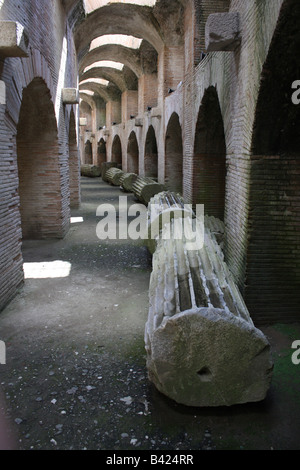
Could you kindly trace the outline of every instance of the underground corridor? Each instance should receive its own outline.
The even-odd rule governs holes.
[[[0,0],[0,449],[35,450],[166,451],[180,452],[210,450],[300,450],[300,240],[299,236],[300,114],[300,0],[97,0]],[[147,223],[148,240],[127,236],[99,237],[109,206],[115,214],[113,230],[128,228],[128,234],[139,233],[137,219]],[[125,221],[123,209],[126,200],[131,211]]]
[[[4,402],[10,431],[10,446],[20,449],[34,449],[145,450],[282,449],[298,445],[299,410],[298,389],[293,377],[293,365],[289,365],[290,334],[300,334],[298,325],[268,327],[264,330],[274,347],[275,367],[273,383],[266,400],[262,403],[212,409],[191,408],[179,405],[159,393],[147,378],[144,338],[144,331],[148,308],[148,290],[151,271],[151,257],[146,247],[139,242],[114,240],[100,241],[96,235],[97,218],[96,213],[99,202],[111,204],[118,209],[120,190],[105,183],[99,178],[81,178],[82,202],[80,209],[72,210],[70,233],[63,240],[23,241],[24,267],[26,278],[24,287],[2,313],[0,319],[1,334],[7,340],[7,365],[1,371],[2,407]],[[128,197],[128,204],[137,203],[131,193]]]

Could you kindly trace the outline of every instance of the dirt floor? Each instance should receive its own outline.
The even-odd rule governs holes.
[[[62,240],[24,242],[23,255],[28,268],[34,263],[65,262],[64,267],[71,267],[70,273],[59,274],[59,263],[56,270],[57,278],[36,279],[36,275],[28,275],[24,287],[0,315],[0,339],[7,344],[7,364],[0,366],[0,391],[2,395],[2,408],[8,420],[10,446],[20,450],[34,449],[157,450],[300,449],[300,366],[292,363],[292,343],[300,338],[300,324],[271,326],[262,328],[271,342],[275,366],[271,388],[265,401],[257,404],[240,405],[228,408],[198,409],[180,406],[158,393],[148,380],[145,363],[144,328],[147,319],[149,278],[151,273],[151,258],[145,246],[131,241],[100,241],[96,235],[96,207],[105,201],[116,206],[121,192],[98,179],[82,178],[82,207],[71,214],[73,218],[83,217],[83,223],[76,218],[66,238]],[[131,194],[128,200],[135,202]]]

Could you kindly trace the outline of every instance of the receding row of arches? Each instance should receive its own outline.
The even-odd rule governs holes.
[[[145,176],[157,179],[158,177],[158,156],[157,141],[154,128],[150,125],[145,142],[144,172]],[[127,170],[129,173],[133,173],[140,174],[139,154],[140,155],[138,142],[136,134],[133,130],[129,137],[127,147]],[[111,148],[111,160],[121,166],[123,166],[123,156],[121,139],[119,135],[115,135]],[[97,147],[97,165],[100,166],[107,161],[107,145],[104,139],[101,137]],[[93,155],[92,144],[90,140],[87,140],[85,147],[85,159],[84,163],[89,164],[93,164]]]
[[[192,173],[189,177],[189,159],[184,157],[183,137],[182,128],[178,114],[174,112],[169,120],[165,136],[165,156],[164,183],[167,189],[183,194],[185,178],[190,181],[192,188],[192,204],[204,204],[206,213],[224,220],[226,169],[226,145],[222,115],[217,93],[215,87],[209,87],[205,92],[199,112],[195,135],[194,152],[192,160]],[[143,161],[140,161],[140,153],[138,141],[135,131],[130,132],[127,145],[127,172],[139,174],[143,173],[147,177],[158,179],[159,174],[158,153],[158,146],[154,127],[150,125],[145,140]],[[113,139],[111,151],[111,160],[122,166],[123,159],[121,138],[118,134]],[[103,138],[98,143],[97,163],[101,165],[107,158],[106,144]],[[92,146],[89,140],[86,145],[86,163],[92,163]]]

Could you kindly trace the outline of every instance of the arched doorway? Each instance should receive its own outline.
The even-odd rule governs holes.
[[[245,298],[253,319],[257,322],[273,322],[300,321],[300,234],[299,230],[300,210],[299,200],[300,150],[300,106],[292,103],[292,83],[299,78],[300,50],[300,3],[296,0],[287,0],[283,4],[277,26],[262,73],[260,90],[257,103],[253,135],[250,180],[248,240]]]
[[[226,147],[223,122],[218,96],[215,87],[210,86],[205,91],[200,108],[196,128],[194,150],[193,179],[193,204],[204,204],[204,209],[206,214],[224,220],[225,200],[226,166]]]
[[[36,78],[24,89],[17,130],[17,155],[19,182],[20,208],[23,239],[38,239],[62,236],[62,197],[58,139],[56,118],[50,92],[42,78]]]
[[[132,131],[129,137],[128,145],[127,150],[127,170],[129,173],[133,173],[138,174],[139,172],[139,153],[138,144],[135,132],[133,131]]]
[[[150,178],[157,179],[158,177],[158,155],[157,142],[153,126],[150,126],[146,136],[145,149],[144,164],[145,172],[145,176]]]
[[[120,168],[122,168],[122,149],[120,137],[117,134],[114,138],[112,146],[112,162],[113,162],[117,163]]]
[[[97,154],[97,164],[101,169],[102,164],[106,162],[107,158],[106,143],[103,138],[99,141],[98,145]]]
[[[92,165],[93,163],[93,156],[92,145],[90,141],[91,140],[87,140],[85,144],[85,164],[89,164]]]
[[[183,156],[182,133],[181,127],[177,113],[173,113],[169,121],[166,133],[165,150],[165,183],[167,188],[172,191],[177,192],[182,194],[183,190]]]

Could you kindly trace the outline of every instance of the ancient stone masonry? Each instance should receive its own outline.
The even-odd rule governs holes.
[[[106,178],[109,183],[115,186],[120,186],[121,184],[121,179],[124,174],[125,173],[121,170],[117,168],[110,168],[106,173]]]
[[[82,176],[91,177],[100,177],[101,175],[101,169],[98,167],[94,165],[81,165],[81,174]]]
[[[138,177],[138,175],[133,173],[124,173],[121,178],[120,181],[120,185],[123,190],[128,193],[133,192],[133,186],[136,181]]]
[[[160,192],[164,189],[163,185],[160,184],[154,181],[153,179],[145,177],[138,177],[133,185],[132,189],[134,194],[138,200],[147,206],[154,195]]]
[[[147,365],[150,379],[162,393],[179,403],[191,406],[229,406],[235,404],[264,400],[270,384],[272,367],[269,343],[263,333],[255,327],[240,293],[224,260],[223,253],[215,235],[222,232],[221,224],[206,217],[203,248],[189,247],[189,241],[185,235],[177,237],[176,233],[183,225],[183,221],[192,228],[196,221],[191,214],[185,213],[185,217],[181,217],[182,210],[182,201],[173,197],[173,203],[170,207],[171,195],[162,193],[151,200],[148,210],[150,219],[151,206],[155,205],[157,218],[152,219],[152,223],[166,212],[174,211],[170,222],[163,225],[156,242],[149,293],[149,315],[145,330],[145,340],[147,355]]]
[[[113,168],[117,168],[118,164],[115,162],[106,162],[102,164],[101,173],[101,174],[103,181],[108,182],[106,175],[109,170],[109,169]]]
[[[239,15],[236,11],[235,13],[225,13],[211,14],[208,18],[206,25],[206,48],[207,52],[218,51],[225,51],[234,50],[240,43],[241,38],[240,35]]]

